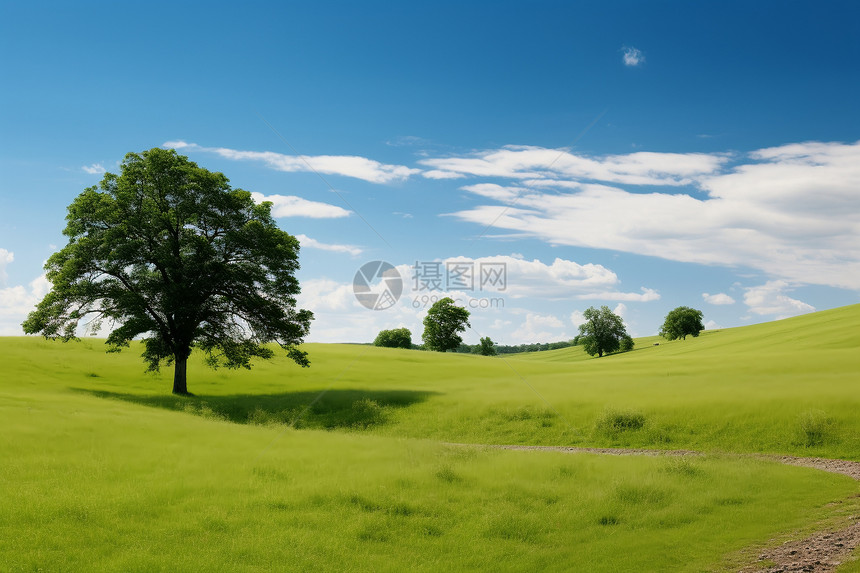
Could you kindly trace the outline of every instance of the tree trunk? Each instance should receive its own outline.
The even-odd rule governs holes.
[[[175,363],[173,393],[181,395],[188,395],[186,375],[187,367],[187,356],[175,356]]]

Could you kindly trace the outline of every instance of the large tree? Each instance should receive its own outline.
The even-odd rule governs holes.
[[[194,347],[204,350],[209,366],[249,367],[252,357],[271,358],[275,352],[265,344],[275,342],[300,366],[309,366],[308,355],[297,347],[308,333],[313,313],[296,308],[299,243],[296,238],[278,228],[271,215],[271,203],[255,204],[249,192],[231,188],[225,175],[205,170],[173,150],[157,149],[126,155],[119,175],[106,173],[99,186],[87,188],[69,205],[65,232],[69,244],[51,256],[45,266],[52,288],[23,324],[25,332],[68,341],[74,339],[82,319],[93,329],[106,325],[113,329],[106,340],[110,350],[119,350],[137,337],[144,342],[143,357],[150,371],[157,371],[163,362],[174,365],[173,393],[187,394],[187,360]]]
[[[470,314],[468,310],[455,304],[454,300],[449,297],[445,297],[434,303],[429,310],[423,322],[425,327],[422,338],[427,349],[444,352],[458,348],[462,342],[462,338],[458,335],[470,326],[469,319]]]
[[[674,309],[667,314],[663,325],[659,334],[668,340],[685,339],[688,334],[698,338],[700,331],[705,329],[703,322],[703,312],[683,305]]]
[[[596,354],[600,357],[619,350],[623,344],[632,348],[632,342],[620,317],[614,313],[605,305],[598,309],[591,307],[584,311],[583,315],[586,321],[579,326],[580,334],[577,338],[578,344],[582,346],[587,353],[592,356]],[[629,338],[629,343],[625,342]]]

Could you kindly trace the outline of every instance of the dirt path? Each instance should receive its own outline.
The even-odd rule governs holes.
[[[852,515],[851,525],[841,530],[820,532],[805,539],[787,542],[775,547],[769,548],[761,552],[756,562],[739,570],[743,573],[829,572],[833,571],[850,557],[851,552],[860,545],[860,515]],[[704,455],[700,452],[688,450],[662,450],[552,446],[506,445],[485,445],[489,448],[515,450],[539,450],[572,453],[591,453],[609,455],[685,456]],[[785,464],[812,468],[828,472],[846,475],[860,482],[860,462],[844,460],[773,455],[757,455],[753,457],[773,460]],[[480,447],[475,444],[448,444],[450,445]]]

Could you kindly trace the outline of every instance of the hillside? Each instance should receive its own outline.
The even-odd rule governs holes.
[[[145,375],[135,347],[120,354],[105,354],[100,340],[63,344],[32,338],[0,338],[0,418],[3,430],[0,448],[0,561],[3,570],[200,570],[227,571],[328,569],[367,571],[404,570],[697,570],[729,567],[746,557],[736,552],[815,523],[817,528],[858,510],[856,482],[844,477],[732,454],[767,452],[860,459],[857,383],[860,370],[859,305],[767,324],[704,333],[700,338],[640,347],[629,353],[592,360],[573,348],[502,359],[345,345],[306,345],[314,366],[302,370],[280,359],[241,372],[206,370],[198,359],[189,369],[190,399],[170,396],[170,374]],[[688,459],[631,458],[466,448],[441,442],[616,446],[702,450],[712,454]]]

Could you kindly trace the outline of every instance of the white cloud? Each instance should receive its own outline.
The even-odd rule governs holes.
[[[106,172],[105,168],[99,163],[95,163],[88,166],[82,166],[82,170],[89,174],[102,174]]]
[[[623,47],[623,61],[625,66],[634,67],[641,65],[645,62],[645,56],[640,50],[634,47]]]
[[[316,172],[322,174],[333,174],[356,178],[374,183],[387,183],[403,181],[413,174],[421,172],[421,170],[399,165],[384,164],[374,160],[358,156],[334,156],[330,155],[310,156],[287,155],[269,151],[246,151],[220,147],[205,147],[182,141],[169,141],[164,143],[162,147],[216,154],[226,159],[244,161],[261,161],[269,168],[286,172]]]
[[[810,142],[760,150],[748,155],[744,163],[722,173],[720,167],[727,156],[707,156],[708,160],[692,157],[690,167],[671,171],[667,154],[658,154],[656,166],[635,174],[627,160],[619,163],[624,169],[617,169],[611,161],[599,161],[605,181],[634,175],[648,181],[694,182],[688,192],[636,192],[602,184],[586,183],[570,178],[551,182],[544,176],[545,187],[475,183],[462,189],[507,206],[502,212],[498,205],[481,205],[453,214],[463,220],[542,239],[552,244],[615,250],[692,263],[753,268],[794,284],[817,284],[860,290],[860,196],[855,183],[860,179],[860,143],[848,144]],[[535,162],[505,163],[503,168],[485,158],[466,157],[448,168],[464,169],[476,162],[487,168],[471,170],[476,173],[521,180]]]
[[[581,300],[595,300],[616,301],[639,302],[649,302],[658,300],[662,297],[656,290],[644,287],[641,287],[641,293],[622,292],[614,291],[605,291],[578,295],[574,298]]]
[[[394,328],[405,327],[411,330],[413,343],[419,343],[423,329],[420,310],[412,308],[410,298],[404,294],[394,306],[385,310],[370,310],[362,306],[355,298],[352,283],[344,283],[328,279],[311,279],[302,282],[302,292],[297,298],[298,307],[313,311],[315,316],[308,341],[317,342],[371,342],[380,330]]]
[[[759,315],[771,315],[778,319],[813,312],[816,308],[806,303],[786,295],[785,291],[792,290],[787,282],[780,280],[775,280],[759,286],[747,288],[744,294],[744,302],[752,313]]]
[[[570,316],[570,320],[574,327],[578,328],[582,324],[583,324],[587,321],[584,316],[583,312],[578,310],[574,310]]]
[[[564,340],[570,338],[563,329],[565,324],[558,317],[551,315],[543,315],[535,313],[528,313],[523,323],[518,327],[507,335],[507,339],[500,341],[504,344],[523,344]]]
[[[442,180],[447,179],[457,179],[466,177],[466,174],[462,173],[458,173],[453,171],[449,171],[439,170],[433,169],[435,170],[428,170],[421,173],[425,178],[432,179],[438,179]]]
[[[613,313],[617,315],[622,318],[624,318],[627,310],[627,306],[623,303],[618,303],[613,311]]]
[[[275,218],[290,217],[333,218],[349,217],[350,212],[340,207],[326,203],[307,200],[296,196],[287,196],[275,194],[267,196],[256,192],[250,193],[257,204],[267,201],[273,203],[272,214]]]
[[[705,302],[715,305],[730,305],[736,303],[735,299],[727,294],[723,293],[711,294],[707,293],[703,293],[702,296]]]
[[[713,320],[709,320],[703,325],[705,326],[705,330],[717,330],[721,328],[722,327]]]
[[[437,261],[428,261],[427,270],[410,266],[398,267],[404,279],[412,282],[421,281],[431,285],[432,272],[439,271],[441,288],[459,288],[448,280],[449,273],[461,266],[466,269],[462,279],[468,284],[468,289],[477,292],[476,296],[489,296],[499,294],[515,299],[537,297],[544,299],[577,299],[643,301],[657,300],[661,297],[655,290],[642,287],[641,292],[622,292],[615,289],[621,283],[616,273],[604,266],[590,263],[582,264],[559,258],[548,264],[536,259],[530,261],[514,256],[501,255],[481,258],[455,257]]]
[[[51,285],[43,274],[25,286],[19,285],[0,289],[0,336],[18,336],[23,335],[21,324],[42,298],[49,292]]]
[[[340,283],[327,279],[311,279],[302,282],[301,287],[302,291],[297,298],[299,306],[316,312],[327,311],[340,311],[360,307],[355,299],[351,283]]]
[[[4,286],[7,279],[6,266],[14,261],[14,253],[7,250],[3,248],[0,248],[0,286]]]
[[[299,234],[295,236],[299,241],[302,247],[312,248],[329,251],[347,253],[354,256],[361,254],[364,250],[359,247],[351,245],[322,243],[303,234]]]
[[[420,160],[419,163],[434,168],[421,174],[432,179],[457,178],[468,176],[513,178],[527,181],[530,187],[558,185],[561,178],[641,185],[686,185],[714,172],[729,159],[726,154],[636,152],[628,154],[590,157],[565,150],[551,149],[533,146],[506,146],[500,149],[482,151],[459,157],[431,158]]]

